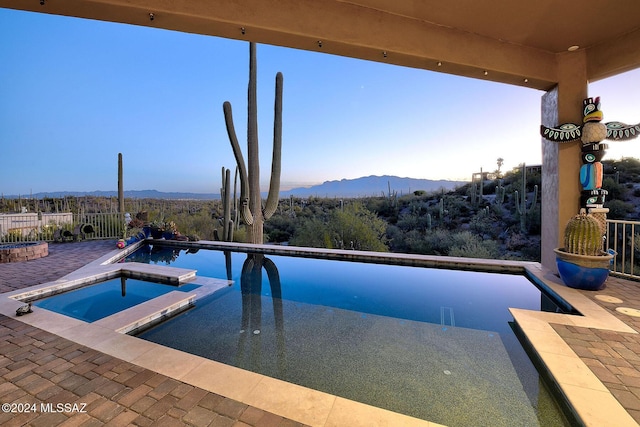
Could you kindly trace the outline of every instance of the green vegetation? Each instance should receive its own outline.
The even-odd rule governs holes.
[[[483,181],[482,197],[478,197],[478,187],[474,195],[470,183],[452,191],[431,193],[418,190],[402,196],[390,188],[379,196],[354,199],[324,198],[317,197],[280,199],[271,218],[264,223],[264,242],[324,248],[398,252],[422,254],[501,259],[540,260],[540,203],[536,188],[541,192],[539,171],[530,170],[523,181],[522,167],[502,174],[502,178]],[[223,236],[223,226],[228,230],[230,222],[224,221],[226,208],[232,211],[226,216],[237,219],[238,210],[231,201],[224,208],[222,200],[197,201],[189,200],[125,199],[125,212],[137,213],[146,210],[149,222],[158,219],[175,222],[178,230],[185,235],[197,235],[204,240],[214,240],[216,235]],[[632,158],[619,161],[604,161],[605,177],[604,188],[610,192],[605,206],[610,208],[609,219],[636,219],[640,200],[640,162]],[[77,213],[118,212],[118,198],[90,197],[67,197],[63,199],[0,199],[0,212],[20,212],[21,207],[26,207],[29,212],[72,212]],[[233,241],[246,242],[248,232],[244,223],[233,221]],[[516,201],[522,203],[522,192],[526,197],[526,220],[523,225]],[[231,176],[225,172],[225,189]]]
[[[354,200],[345,205],[342,201],[340,209],[334,209],[326,215],[322,215],[324,219],[313,218],[305,219],[300,227],[296,228],[290,242],[291,245],[300,246],[362,250],[384,252],[388,251],[386,233],[387,223],[365,207],[360,201]]]
[[[608,191],[606,198],[605,205],[610,210],[607,216],[609,219],[630,220],[637,220],[640,206],[640,160],[633,158],[624,158],[620,160],[603,160],[604,177],[602,188]]]

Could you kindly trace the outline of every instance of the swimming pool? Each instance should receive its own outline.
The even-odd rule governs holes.
[[[71,290],[34,301],[33,305],[87,322],[93,322],[140,304],[175,290],[185,292],[197,289],[199,285],[192,284],[174,285],[129,278],[122,276]]]
[[[198,275],[232,278],[235,285],[196,302],[196,307],[137,336],[144,339],[266,375],[398,412],[452,426],[503,425],[563,426],[566,422],[511,329],[509,307],[560,312],[560,306],[523,276],[373,264],[205,250],[192,254],[184,250],[156,245],[131,255],[130,260],[161,263],[164,258],[173,266],[197,269]]]

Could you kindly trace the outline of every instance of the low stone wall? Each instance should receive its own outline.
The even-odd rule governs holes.
[[[14,244],[0,245],[0,263],[18,262],[36,259],[43,257],[48,256],[48,242],[30,242],[28,243],[18,243]]]

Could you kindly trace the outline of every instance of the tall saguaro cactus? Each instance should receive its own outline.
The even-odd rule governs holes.
[[[222,181],[221,196],[223,204],[222,233],[222,240],[229,242],[233,241],[233,236],[234,222],[231,217],[230,172],[230,170],[222,166]]]
[[[123,173],[123,160],[122,153],[118,153],[118,212],[122,215],[124,215],[124,206]]]
[[[527,217],[535,208],[537,200],[538,190],[538,186],[534,184],[534,192],[530,206],[527,209],[526,174],[526,166],[523,162],[522,167],[522,178],[521,189],[522,193],[520,197],[517,189],[514,193],[515,197],[515,203],[517,211],[520,217],[520,227],[522,232],[525,233],[527,232],[527,223],[526,225]]]
[[[281,165],[282,122],[282,99],[283,77],[279,71],[276,75],[275,91],[273,152],[269,192],[263,209],[260,191],[260,177],[257,114],[257,77],[256,50],[255,43],[250,43],[250,67],[248,93],[248,110],[247,147],[248,163],[246,167],[234,128],[231,104],[227,101],[223,105],[226,127],[239,171],[241,188],[240,201],[240,213],[243,220],[248,227],[248,238],[250,243],[263,244],[263,227],[264,221],[270,218],[277,208],[279,196]]]

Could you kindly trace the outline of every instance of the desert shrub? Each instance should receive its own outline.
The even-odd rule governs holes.
[[[407,231],[412,230],[424,230],[428,229],[428,218],[426,214],[422,215],[418,213],[409,212],[405,212],[400,214],[398,218],[397,225],[400,229]],[[432,224],[436,221],[432,219]]]
[[[531,237],[519,232],[515,232],[508,235],[505,239],[505,248],[509,253],[508,258],[532,261],[540,261],[541,252],[540,237]]]
[[[369,211],[374,212],[379,216],[385,218],[388,222],[395,223],[398,219],[399,204],[397,198],[397,197],[372,197],[364,200],[363,202]]]
[[[389,250],[386,244],[386,233],[387,223],[365,207],[361,202],[353,202],[344,207],[344,209],[334,211],[330,224],[342,247],[360,250],[380,251],[385,252]]]
[[[492,240],[483,240],[478,236],[468,231],[462,231],[464,232],[455,233],[452,237],[453,243],[448,254],[449,256],[494,259],[499,257],[499,249],[496,241]]]
[[[286,242],[290,240],[294,233],[296,228],[296,220],[287,213],[283,215],[275,215],[264,223],[264,231],[268,236],[268,241],[278,243]]]
[[[407,245],[405,239],[405,233],[396,225],[391,224],[387,226],[386,234],[386,238],[391,251],[394,252],[408,252]]]
[[[442,229],[437,229],[426,233],[423,237],[423,251],[418,253],[436,255],[447,255],[452,244],[452,234],[450,231]]]
[[[603,180],[602,188],[608,191],[607,198],[611,200],[624,200],[628,191],[625,185],[616,183],[614,179],[608,177]]]
[[[333,248],[332,237],[329,229],[323,221],[314,218],[305,220],[300,227],[296,228],[295,232],[290,240],[290,244],[294,246],[298,246],[322,248]]]
[[[494,179],[490,181],[485,181],[483,184],[483,193],[484,195],[493,194],[497,185],[497,183]]]
[[[501,231],[497,225],[496,219],[491,216],[486,210],[483,210],[472,218],[469,224],[469,228],[471,232],[480,236],[487,238],[496,239]]]
[[[202,240],[214,240],[214,230],[219,227],[221,233],[222,226],[217,219],[213,219],[208,211],[203,210],[195,214],[179,214],[173,215],[170,219],[174,221],[178,231],[184,235],[192,235],[197,234]]]
[[[527,225],[529,235],[539,235],[541,232],[541,208],[539,202],[528,215],[528,220]]]
[[[393,252],[412,253],[430,255],[446,255],[448,248],[449,237],[451,233],[447,230],[439,229],[423,232],[425,231],[414,230],[404,231],[394,226],[389,226],[387,230],[387,235],[390,247]]]
[[[510,251],[519,251],[527,245],[529,244],[529,238],[524,234],[519,232],[515,232],[508,235],[505,239],[505,248]]]
[[[625,219],[627,215],[633,213],[635,209],[633,204],[625,202],[621,200],[611,200],[605,204],[605,207],[609,208],[608,218],[613,219]]]

